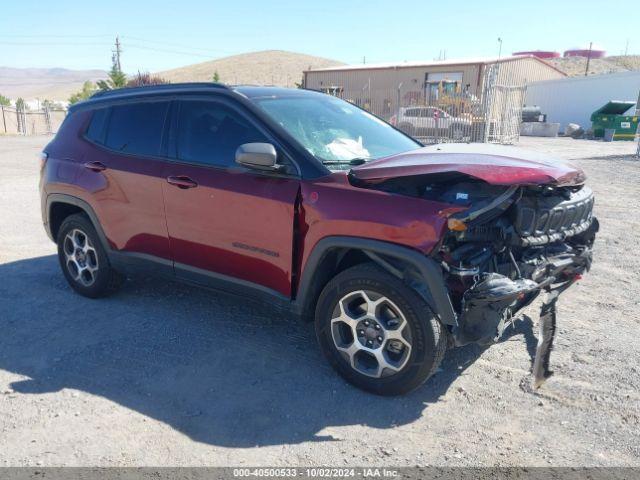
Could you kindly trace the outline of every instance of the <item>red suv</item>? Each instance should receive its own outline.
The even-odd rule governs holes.
[[[263,300],[314,320],[320,347],[334,368],[354,385],[379,394],[402,394],[420,385],[436,370],[448,345],[495,342],[516,313],[545,290],[554,297],[590,266],[597,221],[592,217],[593,197],[580,170],[555,159],[545,159],[513,148],[450,144],[426,147],[374,116],[345,101],[313,91],[267,87],[230,87],[214,84],[175,84],[104,92],[72,107],[59,132],[43,152],[41,183],[42,216],[47,233],[57,244],[61,268],[72,289],[92,299],[113,292],[127,276],[142,268],[174,278]]]

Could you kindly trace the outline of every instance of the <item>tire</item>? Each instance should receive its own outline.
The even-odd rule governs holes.
[[[62,223],[57,234],[58,256],[61,268],[68,283],[74,290],[85,297],[96,298],[106,296],[116,291],[124,281],[124,276],[112,268],[105,250],[91,221],[83,214],[69,215]]]
[[[322,351],[333,368],[346,380],[359,388],[379,395],[390,396],[408,393],[423,384],[435,371],[441,362],[447,347],[447,332],[418,293],[399,279],[371,264],[361,264],[345,270],[332,279],[323,290],[316,305],[315,320],[316,335]],[[398,335],[404,338],[404,343],[398,339]],[[389,367],[382,365],[378,359],[386,363]],[[365,307],[370,307],[366,314]]]
[[[464,140],[465,136],[465,130],[464,126],[456,124],[452,125],[452,127],[451,125],[446,133],[450,139],[451,139],[457,142],[462,141]]]

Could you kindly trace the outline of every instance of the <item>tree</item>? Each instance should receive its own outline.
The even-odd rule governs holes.
[[[23,98],[19,97],[16,101],[16,109],[21,110],[27,110],[27,106],[25,101]]]
[[[85,81],[81,91],[77,92],[68,98],[69,104],[74,104],[87,99],[93,95],[97,90],[96,86],[90,81]]]
[[[108,76],[110,77],[106,80],[99,80],[97,83],[98,88],[103,91],[107,90],[111,90],[124,87],[127,85],[127,78],[125,74],[119,69],[116,62],[114,62]]]
[[[137,75],[127,82],[126,87],[135,87],[151,85],[157,85],[170,83],[165,79],[158,76],[154,76],[147,72],[143,73],[138,72]]]
[[[214,71],[214,73],[212,79],[213,82],[218,83],[220,82],[220,77],[217,71]]]
[[[5,106],[10,106],[11,103],[9,98],[5,97],[4,96],[0,94],[0,105]]]

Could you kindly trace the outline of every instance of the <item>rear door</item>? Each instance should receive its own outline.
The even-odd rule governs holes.
[[[163,186],[167,221],[172,255],[177,276],[203,283],[216,283],[220,280],[229,280],[278,293],[288,297],[291,293],[292,257],[294,209],[299,187],[298,175],[266,173],[244,168],[235,163],[235,151],[242,143],[265,142],[274,144],[279,152],[279,161],[286,162],[284,154],[266,132],[246,114],[241,112],[231,101],[206,98],[193,98],[177,101],[174,129],[176,134],[172,144],[175,162],[167,165]]]
[[[162,192],[164,161],[163,133],[168,116],[169,102],[161,99],[146,99],[109,106],[95,111],[84,137],[93,145],[86,151],[83,162],[85,166],[82,183],[90,190],[91,201],[107,237],[115,249],[135,255],[150,256],[170,262],[169,242],[165,218]]]

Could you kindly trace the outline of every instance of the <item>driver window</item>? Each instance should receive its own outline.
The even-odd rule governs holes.
[[[178,117],[178,131],[177,140],[178,158],[191,163],[227,167],[235,165],[235,151],[241,144],[255,142],[270,142],[267,138],[242,116],[230,108],[216,102],[193,100],[185,100],[180,102],[180,107]]]

